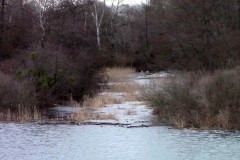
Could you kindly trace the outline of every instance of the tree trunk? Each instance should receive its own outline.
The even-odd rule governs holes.
[[[94,4],[95,14],[95,19],[96,31],[97,45],[100,52],[101,48],[101,43],[100,30],[100,26],[101,24],[99,22],[97,9],[96,4]]]
[[[146,3],[145,14],[146,14],[145,17],[145,27],[146,31],[145,32],[146,44],[146,48],[147,50],[149,46],[148,35],[148,7]]]
[[[237,0],[238,6],[238,28],[240,31],[240,0]]]
[[[92,13],[93,18],[94,17],[96,28],[96,34],[97,42],[98,50],[101,51],[101,37],[100,28],[102,23],[103,15],[104,17],[105,8],[104,8],[100,17],[99,19],[99,13],[98,13],[96,4],[94,4],[94,13]],[[105,0],[104,3],[105,5]]]
[[[5,0],[2,0],[1,3],[2,10],[1,11],[1,18],[0,33],[0,41],[1,43],[3,39],[4,29],[4,25],[5,21],[4,23],[5,19],[5,13],[4,15],[5,6]]]
[[[85,16],[84,25],[84,31],[86,34],[87,30],[87,12],[85,12]]]
[[[99,51],[101,51],[101,41],[100,32],[100,28],[97,24],[96,22],[96,26],[97,38],[97,43]]]
[[[40,16],[39,19],[40,17],[39,21],[40,27],[42,31],[41,40],[40,39],[41,45],[42,46],[40,47],[45,48],[44,41],[45,41],[46,29],[44,25],[45,22],[43,21],[45,21],[43,15],[42,11],[40,11],[39,16]]]
[[[94,4],[95,16],[96,31],[97,35],[97,42],[98,50],[101,51],[101,43],[100,30],[101,22],[99,22],[97,8],[96,4]]]

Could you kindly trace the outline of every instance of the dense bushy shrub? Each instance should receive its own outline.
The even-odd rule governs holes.
[[[23,81],[14,79],[12,76],[10,76],[6,75],[1,72],[0,73],[0,80],[1,78],[0,85],[0,108],[4,109],[5,108],[15,108],[19,105],[26,107],[29,107],[38,105],[37,94],[36,94],[34,85],[30,81],[26,80]]]
[[[159,114],[162,122],[180,127],[210,128],[238,129],[240,129],[240,120],[239,116],[240,112],[240,70],[238,69],[231,70],[219,71],[212,75],[208,74],[198,74],[184,75],[184,79],[175,80],[164,87],[159,87],[155,86],[143,94],[143,98],[147,101],[147,103],[155,109],[155,113]]]
[[[99,55],[88,53],[83,51],[79,51],[74,54],[68,54],[68,50],[55,50],[50,48],[48,49],[40,49],[27,55],[25,59],[26,67],[18,71],[17,74],[20,78],[28,77],[32,79],[33,83],[35,83],[39,101],[43,104],[46,103],[59,103],[63,102],[72,98],[76,100],[81,100],[83,95],[89,95],[94,94],[98,87],[98,83],[102,81],[102,76],[101,69],[103,66],[104,62]]]

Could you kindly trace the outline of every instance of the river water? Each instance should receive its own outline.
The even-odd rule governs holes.
[[[206,131],[181,130],[165,127],[131,128],[126,128],[115,126],[92,126],[56,125],[21,124],[20,124],[8,123],[0,124],[0,160],[240,160],[240,132]]]

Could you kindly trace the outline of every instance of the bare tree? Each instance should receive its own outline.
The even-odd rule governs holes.
[[[47,14],[48,9],[53,8],[54,8],[55,3],[56,4],[55,0],[32,0],[34,1],[38,16],[38,21],[36,23],[39,27],[41,31],[41,35],[40,42],[42,48],[45,48],[45,42],[46,32],[48,28],[49,24],[48,19],[49,21],[48,17],[49,18]]]
[[[121,24],[120,20],[118,18],[120,13],[118,12],[121,12],[121,8],[123,1],[124,0],[113,0],[111,1],[110,12],[110,16],[109,14],[110,18],[109,23],[111,25],[106,26],[105,29],[107,34],[106,34],[108,38],[108,39],[110,42],[113,50],[114,47],[116,49],[116,44],[114,43],[116,43],[115,36],[118,31],[119,28],[125,25],[124,23]],[[116,54],[117,54],[117,50],[116,50]]]
[[[237,0],[238,10],[238,27],[240,31],[240,0]]]
[[[1,22],[0,27],[0,44],[2,42],[3,38],[4,30],[5,16],[5,12],[6,0],[0,0],[1,6],[1,19],[0,24]]]
[[[106,8],[106,4],[105,0],[103,2],[103,6],[99,4],[97,0],[94,0],[92,4],[90,5],[91,13],[92,16],[94,20],[96,29],[96,34],[97,42],[98,50],[100,51],[102,50],[101,43],[101,33],[100,29],[102,24],[102,22],[105,12]]]

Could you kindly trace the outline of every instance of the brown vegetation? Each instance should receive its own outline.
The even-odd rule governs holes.
[[[162,87],[155,86],[149,90],[145,91],[142,97],[146,100],[147,103],[155,109],[155,113],[160,115],[162,122],[167,124],[172,125],[179,127],[209,128],[213,128],[220,129],[218,128],[229,129],[240,129],[239,120],[240,108],[240,83],[240,71],[238,67],[237,69],[218,71],[212,74],[203,72],[199,73],[190,73],[183,76],[184,78],[174,80],[166,86]]]
[[[81,121],[92,120],[107,120],[111,119],[112,120],[116,119],[115,115],[111,114],[94,114],[90,112],[80,112],[82,113],[78,113],[70,115],[68,118],[71,119],[81,122]]]
[[[135,93],[140,87],[140,86],[133,82],[127,82],[125,81],[129,80],[129,76],[133,75],[136,71],[132,68],[126,68],[115,67],[111,68],[107,68],[104,74],[106,76],[102,79],[106,79],[111,82],[109,83],[113,83],[113,84],[102,86],[100,90],[109,94],[118,92],[124,94],[122,98],[118,97],[114,97],[114,95],[97,95],[92,97],[90,96],[84,96],[83,101],[83,106],[86,107],[97,108],[102,107],[109,104],[113,104],[120,103],[123,99],[126,100],[132,100],[136,99]]]
[[[23,80],[24,81],[19,80],[15,80],[12,76],[9,76],[1,72],[0,73],[0,80],[1,78],[0,85],[0,108],[10,107],[13,108],[18,106],[19,104],[24,106],[26,107],[30,107],[36,105],[38,102],[36,93],[33,86],[32,87],[31,81]]]
[[[81,101],[84,95],[94,96],[99,88],[98,84],[106,80],[120,83],[106,88],[116,92],[127,92],[130,100],[135,98],[131,95],[141,87],[133,83],[123,83],[128,75],[134,73],[133,66],[139,70],[150,70],[155,71],[172,69],[189,70],[208,70],[212,71],[219,69],[232,68],[239,65],[240,55],[240,0],[230,0],[209,1],[201,0],[194,1],[182,0],[151,0],[148,4],[139,6],[131,6],[123,5],[120,0],[117,6],[106,6],[105,1],[95,0],[90,2],[86,0],[65,0],[59,1],[55,0],[47,1],[30,0],[26,1],[20,0],[0,0],[0,74],[2,88],[0,88],[0,107],[24,106],[26,107],[33,106],[48,107],[55,103],[65,103],[71,99]],[[103,79],[102,68],[117,65],[132,67],[125,69],[116,67],[107,70],[107,78]],[[110,100],[100,100],[102,104]],[[209,96],[214,103],[216,98]],[[221,115],[225,115],[226,111],[221,111]]]
[[[112,68],[107,68],[106,71],[106,77],[107,75],[106,79],[110,82],[124,82],[130,78],[128,77],[136,72],[137,71],[133,68],[129,67],[110,67]]]
[[[34,121],[42,119],[43,115],[43,110],[40,111],[40,109],[36,107],[30,107],[20,106],[19,104],[19,106],[12,108],[1,108],[0,115],[0,121],[4,121],[11,122],[9,121],[20,122],[25,122]]]
[[[83,104],[84,107],[97,108],[104,107],[106,105],[119,103],[121,100],[116,98],[110,97],[112,96],[102,95],[98,95],[93,97],[86,96],[84,97]]]
[[[133,101],[137,100],[137,92],[144,88],[140,85],[133,81],[129,81],[130,78],[135,76],[134,75],[136,72],[137,71],[133,68],[129,67],[123,68],[118,67],[114,67],[112,68],[107,68],[106,72],[107,78],[110,82],[110,84],[106,86],[103,87],[103,90],[113,92],[117,92],[125,94],[123,96],[124,100],[129,101]]]
[[[141,88],[141,86],[140,85],[135,83],[136,82],[125,82],[127,83],[121,82],[123,83],[116,83],[112,85],[107,86],[106,88],[112,91],[113,92],[120,92],[133,93],[137,91],[137,90]]]

